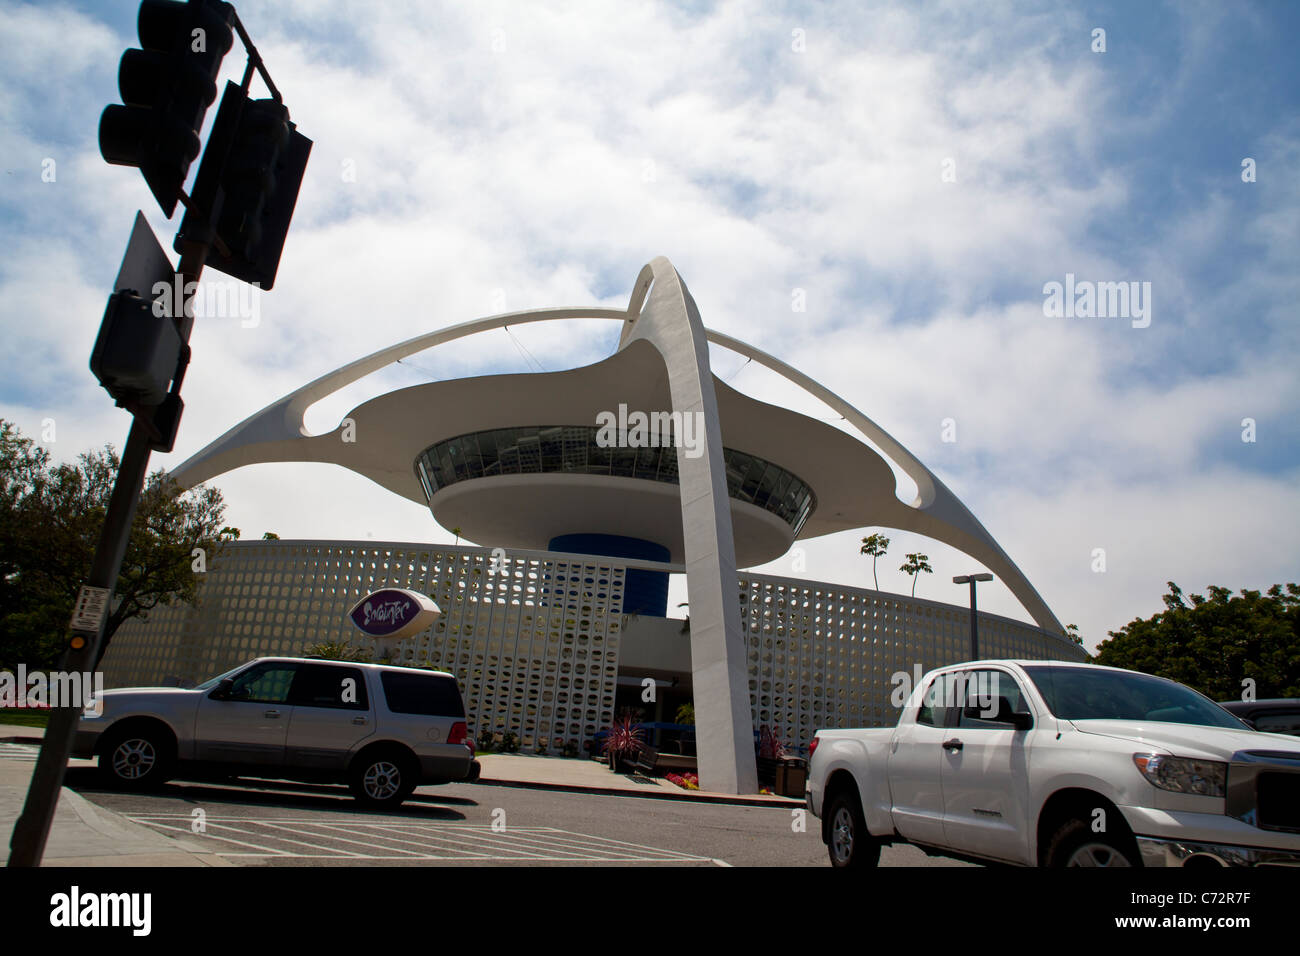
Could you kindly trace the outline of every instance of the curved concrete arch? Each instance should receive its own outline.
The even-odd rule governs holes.
[[[709,332],[709,340],[737,352],[770,369],[816,397],[837,412],[893,459],[918,486],[918,498],[909,506],[895,497],[890,513],[872,524],[921,533],[961,550],[996,573],[1039,626],[1063,634],[1061,623],[1025,576],[986,529],[954,493],[917,458],[882,428],[846,401],[803,373],[770,355],[737,339],[718,332]]]
[[[244,465],[291,459],[260,457],[256,446],[310,437],[304,422],[305,413],[313,404],[354,382],[405,357],[457,339],[502,327],[541,321],[588,318],[609,319],[631,322],[626,310],[569,307],[513,312],[472,320],[412,338],[380,350],[323,375],[250,416],[173,469],[171,475],[181,487],[187,488]]]
[[[622,321],[619,350],[632,340],[645,304],[653,299],[652,289],[660,278],[672,277],[697,320],[699,312],[669,261],[661,257],[641,268],[626,309],[564,307],[505,313],[464,322],[412,338],[377,351],[315,379],[239,423],[172,471],[172,475],[182,487],[189,487],[246,464],[294,460],[284,455],[284,442],[310,437],[303,422],[309,406],[354,382],[409,355],[474,334],[529,322],[590,318]],[[1061,623],[1018,567],[963,503],[913,454],[866,415],[810,377],[773,356],[731,336],[701,326],[703,339],[738,353],[779,374],[831,407],[896,463],[917,484],[918,496],[909,506],[895,497],[872,524],[924,534],[958,549],[997,573],[1039,626],[1063,634]],[[707,348],[701,354],[707,369]]]
[[[620,348],[642,339],[659,351],[667,372],[672,411],[696,417],[696,435],[703,433],[702,454],[689,455],[684,447],[677,450],[679,485],[688,595],[692,610],[691,657],[697,732],[697,756],[702,788],[721,792],[752,793],[758,789],[749,688],[746,644],[736,597],[737,563],[717,400],[709,358],[707,335],[696,305],[680,276],[666,258],[657,257],[641,271],[629,313],[637,316],[621,337]],[[654,279],[650,285],[644,282],[648,271]]]

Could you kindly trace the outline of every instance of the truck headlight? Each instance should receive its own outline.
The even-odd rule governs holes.
[[[1134,763],[1150,783],[1159,788],[1170,791],[1217,797],[1224,797],[1226,788],[1227,764],[1222,762],[1145,753],[1133,754]]]

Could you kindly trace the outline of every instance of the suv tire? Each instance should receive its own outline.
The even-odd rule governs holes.
[[[376,809],[396,809],[417,786],[417,772],[411,757],[387,751],[373,751],[358,758],[350,769],[349,785],[358,802],[365,806]]]
[[[109,738],[100,751],[98,768],[109,785],[117,789],[143,790],[160,786],[168,779],[173,762],[171,742],[162,730],[145,727],[111,731]]]

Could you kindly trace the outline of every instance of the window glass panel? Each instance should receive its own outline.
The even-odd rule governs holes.
[[[540,430],[540,443],[541,449],[540,470],[544,473],[551,473],[560,471],[562,466],[562,427],[549,427]]]
[[[290,702],[296,706],[323,707],[362,710],[369,710],[368,698],[364,674],[359,668],[328,664],[301,664],[293,682],[290,694]]]
[[[765,462],[754,457],[751,461],[738,495],[742,500],[752,501],[757,490],[763,474],[767,466]]]
[[[1016,679],[1006,672],[989,669],[961,672],[958,676],[956,688],[962,709],[959,713],[957,726],[962,728],[1007,729],[1013,727],[1010,723],[998,722],[992,719],[997,714],[1000,698],[1007,698],[1013,712],[1029,711]],[[965,715],[965,707],[977,707],[981,712],[981,716],[975,717]]]
[[[230,698],[234,700],[268,703],[287,703],[288,696],[298,665],[291,663],[266,663],[249,669],[235,679]]]
[[[763,473],[756,493],[753,502],[757,506],[766,508],[770,497],[777,483],[784,474],[783,470],[774,465],[769,464]]]

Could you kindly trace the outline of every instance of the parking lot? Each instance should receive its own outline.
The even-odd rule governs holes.
[[[420,788],[397,813],[362,811],[343,787],[241,779],[223,783],[172,782],[153,793],[127,793],[103,789],[92,767],[71,768],[66,784],[97,805],[113,811],[133,822],[237,866],[537,866],[592,865],[681,866],[829,866],[816,819],[783,807],[768,808],[473,784]],[[929,859],[913,847],[886,848],[882,866],[953,866],[955,861]]]

